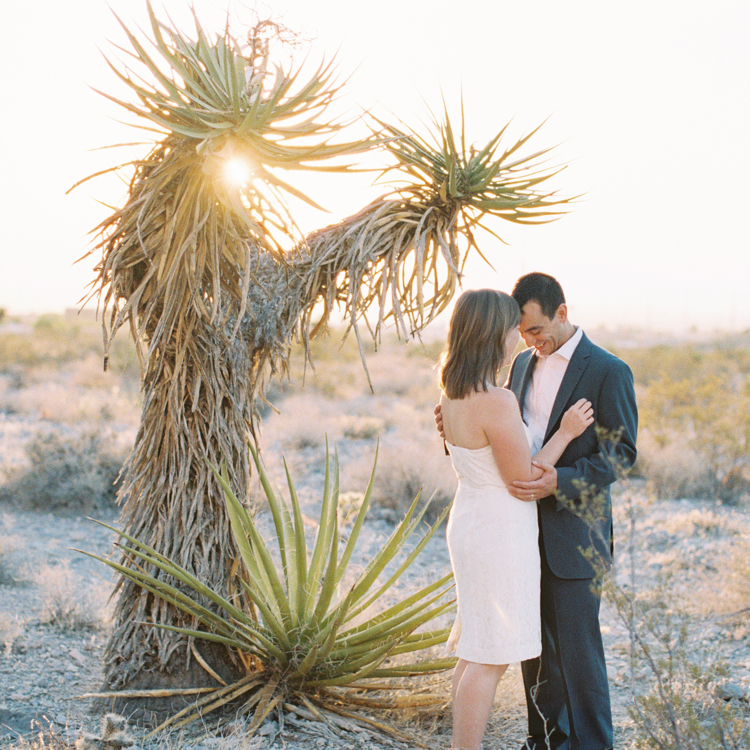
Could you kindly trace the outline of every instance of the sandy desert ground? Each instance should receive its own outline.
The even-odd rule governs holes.
[[[91,713],[92,701],[79,696],[99,690],[102,679],[101,658],[108,637],[110,577],[106,567],[73,549],[107,555],[113,545],[110,532],[85,518],[86,514],[116,524],[117,510],[107,505],[53,512],[25,508],[21,498],[6,497],[0,505],[0,747],[67,747],[83,732],[96,731],[100,717]],[[641,477],[618,486],[616,501],[617,564],[610,579],[621,591],[636,592],[645,605],[635,625],[644,631],[673,628],[673,656],[699,666],[704,675],[693,684],[679,669],[670,676],[685,694],[700,682],[705,701],[737,707],[747,723],[750,688],[750,571],[750,509],[746,501],[718,503],[714,498],[678,497],[656,499],[647,478]],[[281,481],[281,454],[285,455],[300,486],[306,514],[315,516],[326,433],[341,453],[343,491],[362,489],[374,455],[375,438],[380,434],[382,495],[366,526],[362,550],[373,549],[397,520],[403,506],[387,498],[412,493],[420,481],[444,503],[450,498],[452,475],[433,432],[431,408],[436,390],[430,362],[436,350],[417,356],[400,349],[397,355],[368,360],[377,392],[372,396],[363,388],[359,364],[351,353],[324,356],[303,390],[301,372],[293,373],[292,383],[275,385],[271,394],[281,413],[266,413],[263,431],[264,455],[272,473]],[[7,367],[0,375],[0,470],[6,485],[31,466],[27,448],[40,432],[78,439],[93,425],[122,453],[132,441],[137,423],[137,393],[125,381],[103,382],[94,355],[81,361],[21,376]],[[248,740],[235,722],[218,732],[209,725],[144,743],[135,729],[138,746],[200,748],[387,748],[395,743],[368,730],[334,735],[322,728],[299,720],[277,736],[275,726],[268,722],[257,736]],[[629,628],[612,600],[605,597],[601,615],[616,725],[617,748],[637,747],[643,741],[630,714],[634,692],[649,692],[665,675],[664,668],[631,658],[633,624]],[[516,748],[525,730],[519,671],[514,667],[501,684],[485,747]],[[450,712],[444,709],[427,717],[391,716],[395,724],[436,749],[450,747]],[[443,533],[437,534],[408,575],[415,581],[449,568]],[[422,468],[418,476],[409,475],[404,466],[416,463]],[[682,641],[678,630],[682,622],[686,625]]]

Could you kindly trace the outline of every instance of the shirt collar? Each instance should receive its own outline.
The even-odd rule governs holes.
[[[582,328],[579,326],[572,337],[557,350],[553,354],[557,355],[569,361],[582,338],[583,334]]]
[[[582,338],[583,334],[582,328],[577,326],[573,336],[558,349],[550,355],[540,355],[536,349],[533,353],[537,356],[539,360],[545,360],[552,356],[558,356],[567,361],[569,361]]]

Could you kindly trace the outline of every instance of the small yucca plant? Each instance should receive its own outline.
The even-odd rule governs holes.
[[[238,654],[246,674],[233,684],[223,684],[162,724],[157,730],[186,724],[232,701],[244,700],[242,712],[252,713],[251,732],[274,710],[282,724],[284,711],[302,707],[308,717],[321,717],[321,709],[352,716],[344,707],[395,708],[443,702],[444,696],[416,694],[391,698],[368,698],[360,691],[393,689],[392,679],[435,673],[453,667],[454,658],[404,661],[403,657],[445,642],[450,629],[419,630],[454,605],[446,596],[453,584],[450,572],[389,606],[382,607],[384,595],[415,560],[445,518],[447,509],[406,554],[403,547],[421,524],[427,505],[415,514],[419,496],[383,546],[345,590],[341,590],[370,503],[375,469],[347,538],[343,539],[338,524],[339,470],[337,454],[326,453],[326,469],[320,519],[315,542],[309,551],[297,492],[287,466],[286,472],[291,510],[274,489],[254,446],[250,447],[271,512],[275,532],[274,549],[265,542],[253,517],[232,491],[226,470],[215,472],[224,489],[233,535],[241,557],[229,588],[242,589],[252,605],[241,609],[238,596],[223,597],[181,567],[134,538],[117,531],[128,543],[121,546],[134,565],[130,567],[97,557],[139,586],[179,608],[195,619],[191,628],[154,624],[188,636],[224,644]]]

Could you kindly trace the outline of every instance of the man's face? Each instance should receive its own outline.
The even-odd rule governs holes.
[[[567,309],[565,304],[560,305],[551,320],[543,312],[538,302],[532,300],[526,303],[522,309],[522,315],[520,327],[520,333],[527,345],[535,348],[540,355],[547,356],[556,351],[569,337],[566,324],[567,320]]]

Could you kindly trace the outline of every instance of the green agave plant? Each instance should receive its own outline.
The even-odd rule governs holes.
[[[308,549],[304,521],[294,483],[285,464],[291,510],[273,487],[255,447],[249,445],[273,519],[275,550],[265,543],[257,523],[230,488],[226,471],[213,469],[223,486],[234,538],[242,559],[236,577],[253,606],[241,610],[231,599],[219,595],[193,575],[137,539],[112,529],[128,542],[120,546],[134,564],[132,568],[91,554],[150,593],[167,601],[194,618],[194,628],[155,625],[193,637],[223,644],[238,653],[247,673],[235,683],[211,689],[195,703],[164,722],[155,732],[171,726],[182,726],[230,702],[243,699],[243,713],[254,712],[249,731],[254,731],[273,710],[283,724],[284,710],[303,711],[308,718],[322,718],[321,709],[362,719],[344,707],[393,708],[443,702],[443,695],[411,694],[393,698],[371,697],[362,691],[394,690],[392,678],[408,678],[447,670],[456,663],[452,657],[419,661],[404,657],[445,642],[450,629],[422,630],[426,624],[455,605],[447,596],[453,584],[451,572],[388,606],[379,606],[384,596],[419,555],[444,520],[447,509],[407,553],[403,547],[421,525],[427,505],[415,513],[420,496],[369,563],[353,577],[350,562],[369,507],[375,467],[349,534],[344,540],[338,523],[339,473],[338,455],[326,453],[326,468],[320,520],[312,550]],[[348,571],[353,580],[345,591],[340,590]]]

